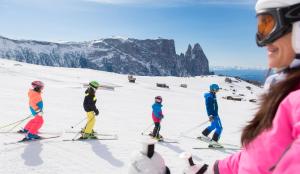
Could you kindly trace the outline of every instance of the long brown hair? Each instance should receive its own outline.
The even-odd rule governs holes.
[[[279,105],[284,98],[291,92],[296,89],[300,82],[300,68],[296,68],[298,69],[292,69],[288,70],[287,75],[287,76],[284,81],[279,82],[271,87],[268,93],[265,94],[261,96],[261,100],[259,109],[255,116],[248,124],[243,130],[241,138],[241,142],[243,146],[246,146],[253,140],[263,131],[272,127],[272,123]]]

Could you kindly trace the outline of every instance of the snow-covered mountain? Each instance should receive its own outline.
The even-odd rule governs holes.
[[[0,133],[0,173],[15,174],[100,174],[127,174],[129,168],[131,153],[141,149],[140,139],[146,138],[140,134],[143,130],[150,131],[152,122],[151,115],[151,106],[154,101],[154,96],[161,95],[163,99],[163,112],[165,116],[162,125],[161,133],[164,137],[177,140],[177,144],[158,143],[155,150],[160,153],[171,170],[172,174],[181,174],[185,164],[178,156],[183,151],[192,152],[196,163],[212,161],[223,158],[236,152],[232,150],[215,151],[211,150],[194,150],[193,147],[207,147],[207,144],[194,139],[208,124],[196,127],[208,119],[206,112],[203,94],[208,91],[208,86],[212,83],[217,83],[223,88],[218,94],[219,114],[224,128],[220,142],[230,144],[234,147],[239,146],[241,129],[251,117],[257,107],[255,103],[249,102],[249,99],[255,99],[262,89],[245,82],[233,79],[231,83],[225,83],[225,77],[216,76],[182,77],[156,77],[136,76],[136,83],[129,83],[126,75],[86,69],[64,68],[35,65],[8,60],[0,59],[0,89],[1,93],[0,102],[0,127],[24,118],[30,114],[27,93],[33,80],[41,80],[46,84],[43,92],[44,110],[44,124],[41,130],[43,132],[62,134],[60,138],[12,145],[3,145],[8,142],[14,142],[23,138],[23,135],[10,133],[6,134]],[[101,133],[118,134],[119,139],[115,141],[104,141],[68,142],[62,140],[74,138],[74,134],[64,132],[86,117],[82,105],[85,89],[82,85],[92,80],[98,80],[101,85],[107,85],[115,87],[114,91],[99,89],[96,94],[98,99],[97,105],[101,114],[96,119],[95,130]],[[244,98],[240,101],[227,100],[223,97],[234,94]],[[157,88],[155,83],[166,83],[170,88]],[[83,122],[74,128],[73,131],[78,131],[86,124]],[[0,129],[0,131],[10,130],[14,126]],[[188,88],[182,88],[179,84],[186,84]],[[18,129],[26,123],[22,123],[13,130]],[[42,136],[51,136],[46,134]]]
[[[0,57],[13,60],[42,65],[62,67],[87,68],[125,74],[156,76],[192,76],[209,74],[208,60],[199,44],[195,44],[193,49],[190,44],[185,54],[176,55],[174,40],[162,39],[149,40],[151,39],[142,40],[127,38],[110,38],[84,42],[68,42],[58,43],[27,40],[15,40],[6,38],[0,36]]]

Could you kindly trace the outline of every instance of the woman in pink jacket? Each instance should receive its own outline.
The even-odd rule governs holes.
[[[262,97],[260,107],[254,118],[248,124],[243,130],[241,140],[243,146],[243,150],[225,159],[216,161],[214,165],[210,165],[207,169],[203,166],[206,171],[200,173],[231,174],[300,174],[300,0],[258,0],[256,6],[258,24],[257,41],[258,46],[267,48],[269,68],[275,68],[277,73],[268,79],[265,86],[268,89]]]

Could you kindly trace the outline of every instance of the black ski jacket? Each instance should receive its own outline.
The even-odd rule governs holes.
[[[97,99],[95,95],[95,92],[93,88],[88,88],[85,92],[85,96],[83,104],[84,109],[86,112],[90,112],[92,111],[97,112],[98,109],[97,109],[96,105]]]

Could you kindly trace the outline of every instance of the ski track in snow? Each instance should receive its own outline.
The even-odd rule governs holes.
[[[44,124],[41,131],[56,132],[68,130],[86,116],[82,106],[85,88],[83,84],[95,79],[102,85],[114,84],[121,87],[114,91],[98,90],[96,94],[98,99],[97,105],[100,113],[96,120],[95,129],[100,133],[118,134],[118,140],[78,142],[63,142],[62,139],[72,139],[75,134],[65,133],[59,138],[12,145],[4,145],[4,143],[16,141],[22,139],[24,135],[14,134],[0,134],[0,173],[15,174],[93,174],[106,173],[121,174],[128,173],[131,154],[135,151],[141,149],[139,141],[145,137],[141,136],[141,132],[152,123],[151,114],[151,106],[154,101],[154,96],[159,95],[163,96],[163,112],[165,117],[162,123],[161,134],[167,138],[180,141],[177,143],[157,143],[156,151],[160,153],[171,170],[172,174],[182,173],[184,162],[178,157],[180,153],[186,151],[191,152],[196,163],[203,162],[212,162],[226,157],[236,151],[226,150],[195,150],[194,147],[207,147],[207,143],[194,139],[180,136],[181,133],[207,120],[203,94],[208,91],[209,84],[217,83],[224,89],[217,94],[219,107],[219,113],[224,128],[220,142],[239,145],[241,130],[255,112],[256,104],[245,101],[233,101],[222,99],[223,96],[232,95],[231,86],[237,90],[236,94],[243,93],[246,99],[254,99],[261,93],[261,89],[243,81],[231,85],[224,82],[225,77],[214,76],[192,77],[151,77],[137,76],[137,84],[128,83],[127,75],[84,69],[64,68],[40,66],[0,59],[0,89],[1,93],[0,102],[0,126],[22,119],[30,114],[28,104],[27,92],[32,80],[42,80],[46,85],[43,93],[44,109]],[[188,137],[197,137],[208,124],[187,133]],[[171,89],[163,89],[156,87],[156,83],[166,83]],[[188,88],[179,87],[181,83],[186,83]],[[253,93],[246,89],[246,86],[251,86]],[[77,130],[82,128],[84,123],[74,129]],[[25,125],[24,121],[16,130]]]

